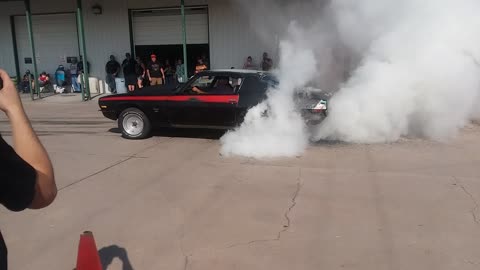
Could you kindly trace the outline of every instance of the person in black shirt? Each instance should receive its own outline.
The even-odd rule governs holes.
[[[55,182],[53,168],[47,153],[33,130],[24,110],[19,96],[13,82],[5,71],[0,70],[0,77],[3,82],[3,87],[0,91],[0,110],[6,114],[11,124],[14,148],[7,144],[0,134],[0,203],[8,209],[12,211],[21,211],[27,208],[34,209],[44,208],[52,203],[57,193],[57,188]],[[5,270],[8,268],[7,261],[7,249],[0,232],[0,270]]]
[[[115,80],[117,76],[120,71],[120,64],[116,60],[114,55],[110,55],[110,61],[107,62],[105,69],[107,75],[106,76],[106,82],[108,85],[112,93],[116,93],[116,84]]]
[[[125,84],[130,92],[134,91],[137,83],[136,64],[136,62],[129,54],[127,58],[124,62],[123,65],[123,71],[125,78]]]
[[[164,71],[165,77],[165,85],[171,85],[175,84],[174,75],[175,75],[175,71],[173,66],[171,65],[169,60],[167,59],[165,63],[165,67]]]
[[[162,85],[165,80],[165,75],[164,70],[161,64],[157,60],[156,54],[152,54],[151,57],[151,61],[148,63],[147,68],[147,75],[149,79],[150,83],[150,85]]]

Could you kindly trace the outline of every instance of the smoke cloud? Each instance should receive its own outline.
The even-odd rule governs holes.
[[[233,154],[251,157],[264,158],[280,156],[292,156],[301,154],[307,145],[308,136],[305,124],[300,114],[296,109],[292,97],[295,89],[304,85],[305,81],[311,80],[315,75],[316,61],[312,50],[302,38],[304,34],[294,23],[289,26],[289,35],[298,37],[295,39],[282,41],[280,45],[281,55],[280,69],[276,72],[279,78],[289,78],[288,80],[281,79],[278,88],[269,90],[267,101],[249,110],[241,127],[234,131],[228,133],[221,138],[223,155],[229,155]],[[290,69],[291,64],[300,67],[295,69]]]
[[[264,0],[257,5],[250,2],[237,0],[237,4],[250,14],[252,25],[256,26],[259,36],[265,40],[272,40],[271,35],[281,36],[279,75],[280,88],[270,92],[269,100],[250,111],[244,124],[238,130],[228,133],[222,140],[222,153],[261,157],[299,155],[308,144],[308,139],[319,140],[338,140],[357,143],[370,143],[393,142],[404,136],[422,137],[438,140],[446,140],[456,135],[458,131],[476,117],[480,117],[480,15],[480,2],[476,0],[337,0],[333,1],[313,0],[296,1]],[[329,117],[311,133],[307,131],[291,101],[293,88],[300,88],[310,86],[336,92],[329,102]],[[259,112],[271,107],[273,113],[264,118]],[[260,23],[259,18],[268,18]]]
[[[446,140],[453,136],[473,118],[479,105],[480,73],[478,58],[480,60],[480,18],[476,14],[480,9],[480,2],[469,0],[408,0],[406,1],[361,1],[371,9],[360,8],[352,1],[335,1],[331,8],[338,14],[337,21],[345,43],[355,52],[361,54],[361,62],[330,102],[330,116],[322,124],[315,135],[316,139],[335,139],[352,142],[369,143],[397,141],[401,136],[417,136],[440,140]],[[368,40],[361,39],[360,44],[366,44],[366,47],[354,47],[356,39],[353,33],[367,32]],[[352,22],[341,18],[353,18]],[[371,10],[376,10],[372,15]]]

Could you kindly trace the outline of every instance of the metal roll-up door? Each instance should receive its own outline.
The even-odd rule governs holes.
[[[59,64],[67,65],[67,57],[79,57],[78,40],[76,18],[75,13],[65,13],[67,14],[32,15],[32,21],[35,47],[37,59],[37,65],[39,73],[44,71],[53,75]],[[24,62],[24,60],[32,57],[25,16],[16,16],[14,20],[19,67],[22,74],[29,68],[33,73],[33,65]]]
[[[135,45],[171,45],[182,44],[182,18],[178,9],[171,10],[158,10],[138,11],[133,14],[133,28]],[[208,44],[208,17],[207,8],[199,8],[197,9],[191,9],[187,10],[186,18],[187,36],[187,44]]]

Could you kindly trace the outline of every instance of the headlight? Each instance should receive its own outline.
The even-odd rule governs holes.
[[[327,109],[327,101],[325,100],[320,100],[314,107],[312,110],[314,112],[319,112],[326,111]]]

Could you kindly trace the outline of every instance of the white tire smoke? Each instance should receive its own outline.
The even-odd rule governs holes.
[[[268,93],[268,99],[264,102],[249,110],[242,125],[237,129],[228,133],[221,138],[222,148],[220,152],[224,155],[238,155],[259,158],[264,158],[284,156],[293,156],[301,154],[308,144],[308,136],[304,122],[300,114],[295,107],[293,96],[295,89],[304,85],[306,81],[310,81],[315,75],[316,62],[313,52],[300,37],[304,35],[293,22],[289,28],[289,34],[296,39],[283,41],[280,45],[281,53],[281,59],[280,68],[277,72],[280,83],[277,89],[270,89]],[[292,70],[292,66],[298,67]]]
[[[222,138],[222,153],[256,157],[292,156],[300,154],[308,144],[308,139],[321,140],[338,140],[356,143],[371,143],[394,142],[403,136],[422,137],[437,140],[447,140],[476,117],[480,117],[480,15],[480,1],[474,0],[337,0],[333,1],[309,0],[288,2],[277,0],[263,0],[263,6],[271,6],[278,14],[270,14],[279,21],[262,26],[261,34],[269,33],[264,29],[270,27],[277,34],[285,18],[297,19],[299,23],[296,28],[283,35],[280,57],[281,64],[279,70],[280,90],[271,92],[268,101],[249,111],[245,122],[241,127]],[[313,134],[308,134],[303,123],[294,109],[292,94],[295,88],[302,88],[314,82],[317,88],[334,87],[335,95],[329,102],[329,115]],[[239,4],[255,19],[269,10],[259,10],[239,0]],[[268,117],[262,117],[262,111],[266,108],[272,109]]]

